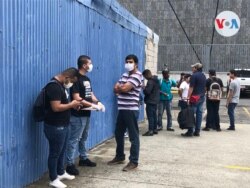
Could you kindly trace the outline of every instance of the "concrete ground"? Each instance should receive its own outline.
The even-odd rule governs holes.
[[[115,151],[115,141],[112,139],[90,151],[90,158],[97,162],[98,166],[95,168],[90,168],[84,167],[80,168],[80,175],[74,181],[65,181],[68,187],[77,188],[83,187],[88,188],[110,188],[114,187],[135,188],[153,187],[157,188],[172,187],[195,187],[199,188],[204,187],[236,188],[241,187],[249,188],[250,180],[250,147],[249,142],[250,126],[243,124],[237,125],[237,131],[233,132],[225,131],[218,133],[213,131],[207,132],[202,132],[201,137],[197,138],[183,138],[179,135],[182,131],[178,129],[175,122],[176,131],[171,133],[164,130],[157,135],[152,137],[141,137],[140,165],[138,169],[131,172],[122,172],[121,170],[124,165],[111,166],[107,166],[106,163],[113,158]],[[48,175],[45,175],[42,179],[28,188],[39,187],[47,187],[48,183]],[[126,154],[129,155],[129,142],[126,138]],[[140,125],[141,133],[145,131],[146,123]],[[222,128],[225,129],[228,125],[223,124]]]
[[[156,188],[176,187],[195,188],[250,188],[250,129],[249,120],[250,116],[244,108],[249,110],[249,106],[239,106],[237,110],[237,116],[239,124],[236,125],[236,131],[231,132],[225,130],[228,126],[228,117],[222,117],[222,132],[211,131],[207,132],[201,132],[201,137],[187,138],[182,138],[180,135],[183,131],[179,129],[176,121],[173,122],[175,132],[169,132],[163,129],[159,134],[152,137],[140,137],[141,144],[139,165],[138,169],[130,172],[121,172],[124,165],[108,166],[106,163],[114,157],[116,144],[114,138],[95,148],[89,152],[89,158],[97,162],[97,167],[93,168],[85,167],[79,167],[80,171],[80,175],[74,180],[65,182],[70,188],[118,188],[145,188],[149,187]],[[38,188],[48,187],[48,173],[41,180],[27,187]],[[147,122],[140,123],[140,135],[147,130]],[[130,145],[128,138],[126,138],[126,158],[128,158]],[[173,120],[176,120],[177,108],[173,112]],[[225,115],[225,108],[221,107],[221,114]],[[245,124],[239,121],[244,116],[243,121]],[[164,123],[166,126],[166,121],[164,118]]]

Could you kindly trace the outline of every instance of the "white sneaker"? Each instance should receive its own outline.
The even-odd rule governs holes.
[[[66,172],[62,175],[58,175],[58,179],[61,180],[71,180],[75,179],[75,176],[73,175],[71,175]]]
[[[125,138],[128,138],[129,137],[128,132],[125,132],[124,135]]]
[[[65,188],[68,186],[66,185],[59,180],[59,178],[55,179],[55,180],[50,182],[49,185],[55,188]]]

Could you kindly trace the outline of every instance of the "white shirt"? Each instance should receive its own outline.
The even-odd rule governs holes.
[[[185,81],[183,81],[180,86],[180,89],[182,89],[182,97],[181,95],[182,99],[181,97],[182,100],[187,99],[188,95],[189,85],[190,84]]]

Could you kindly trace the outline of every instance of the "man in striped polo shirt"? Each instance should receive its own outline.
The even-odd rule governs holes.
[[[123,169],[123,171],[128,171],[137,168],[138,164],[139,152],[140,145],[139,136],[139,130],[137,121],[139,114],[139,97],[142,85],[143,85],[143,77],[140,71],[138,71],[138,60],[137,56],[133,55],[128,55],[125,60],[125,69],[128,71],[122,75],[119,81],[115,84],[114,88],[114,92],[118,97],[118,114],[115,132],[115,136],[117,145],[116,150],[116,155],[114,159],[108,162],[108,165],[112,165],[119,164],[123,163],[125,161],[124,146],[124,134],[127,128],[129,134],[129,138],[131,143],[129,162]]]

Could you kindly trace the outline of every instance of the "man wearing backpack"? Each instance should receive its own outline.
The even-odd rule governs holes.
[[[160,84],[160,102],[158,106],[158,130],[162,130],[163,128],[162,121],[162,117],[165,109],[166,109],[167,117],[167,131],[174,131],[174,129],[172,127],[172,122],[171,107],[172,103],[173,95],[171,92],[171,88],[176,86],[177,85],[175,81],[169,78],[169,71],[166,69],[162,71],[162,73],[163,79],[161,79],[159,80]]]
[[[78,75],[78,70],[74,68],[70,68],[65,70],[61,73],[55,76],[45,87],[45,107],[46,111],[44,119],[44,132],[47,139],[49,143],[49,148],[48,165],[50,181],[49,185],[58,188],[63,188],[67,187],[61,180],[65,179],[70,180],[74,179],[76,177],[70,175],[64,171],[64,158],[65,154],[68,135],[69,131],[70,111],[71,108],[77,108],[81,106],[80,102],[75,100],[69,103],[68,100],[69,95],[66,89],[70,88],[77,79]]]
[[[206,125],[204,129],[202,130],[207,131],[211,130],[209,129],[211,128],[217,130],[218,132],[221,131],[220,124],[219,108],[220,104],[220,99],[222,94],[223,84],[221,79],[216,77],[216,71],[212,69],[210,69],[209,72],[209,77],[206,81],[206,87],[207,95],[206,102],[207,112]]]

